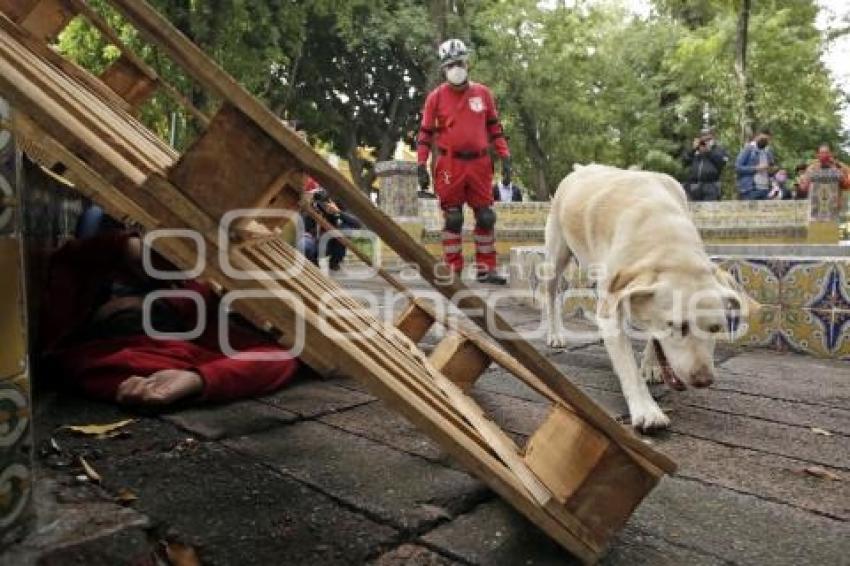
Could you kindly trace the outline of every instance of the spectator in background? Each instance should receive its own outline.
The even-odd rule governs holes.
[[[812,177],[816,175],[824,177],[830,176],[834,177],[841,190],[846,190],[850,189],[850,168],[835,159],[832,153],[829,145],[824,143],[820,145],[817,151],[817,160],[808,166],[800,179],[800,188],[808,194],[812,183]]]
[[[345,246],[336,238],[330,237],[323,241],[323,237],[327,231],[309,214],[303,213],[304,232],[301,239],[300,250],[312,263],[318,264],[319,253],[323,251],[327,253],[329,260],[329,268],[333,271],[339,271],[347,250]],[[311,199],[310,206],[335,228],[341,231],[358,229],[362,226],[357,218],[350,214],[343,211],[330,197],[324,188],[316,186],[314,190],[305,192],[306,196]],[[320,249],[325,246],[324,250]]]
[[[494,201],[501,202],[522,202],[523,198],[519,186],[509,181],[503,179],[492,186],[492,188]]]
[[[779,169],[771,178],[771,189],[768,198],[771,199],[787,200],[792,198],[792,193],[788,185],[788,172],[784,169]]]
[[[771,191],[770,171],[775,165],[775,158],[769,146],[772,140],[772,132],[764,127],[741,151],[737,157],[736,164],[737,186],[741,200],[766,200]]]
[[[720,184],[720,176],[729,158],[725,149],[717,143],[712,129],[707,128],[702,130],[699,137],[694,139],[692,147],[683,157],[683,162],[688,168],[688,175],[685,188],[690,200],[695,201],[715,201],[721,199]]]
[[[808,164],[803,163],[797,165],[795,168],[795,178],[792,185],[792,195],[794,199],[806,199],[808,196],[808,187],[805,188],[801,186],[801,182],[808,166]]]

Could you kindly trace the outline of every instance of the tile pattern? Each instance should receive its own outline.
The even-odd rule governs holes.
[[[0,312],[4,318],[0,324],[3,342],[0,346],[0,435],[0,548],[21,535],[22,530],[27,528],[32,517],[30,501],[32,481],[31,404],[25,351],[26,317],[21,315],[23,303],[20,236],[21,226],[14,207],[0,209],[0,252],[0,263],[12,271],[5,273],[5,291],[0,298]],[[6,197],[16,197],[18,159],[16,154],[14,140],[8,131],[0,131],[0,188]],[[9,110],[4,100],[0,99],[0,114],[7,119]]]
[[[735,343],[751,346],[760,346],[785,351],[793,351],[821,357],[850,360],[850,258],[748,258],[716,256],[711,259],[732,274],[754,299],[762,304],[762,309],[747,321],[743,321]],[[512,288],[528,290],[530,299],[536,304],[540,305],[539,265],[543,263],[544,253],[541,247],[514,248],[511,252],[510,283]],[[570,315],[586,312],[591,306],[586,294],[580,297],[565,294],[564,311]],[[593,280],[586,274],[574,269],[565,275],[564,280],[569,289],[591,289]]]

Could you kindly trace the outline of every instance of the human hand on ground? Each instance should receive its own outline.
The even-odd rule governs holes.
[[[155,406],[164,406],[199,393],[203,390],[203,380],[199,374],[190,371],[169,369],[156,372],[147,377],[133,376],[122,382],[117,391],[116,400],[120,404]]]

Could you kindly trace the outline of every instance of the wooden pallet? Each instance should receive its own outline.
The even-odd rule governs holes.
[[[301,175],[313,176],[450,300],[466,289],[461,281],[437,279],[436,261],[344,177],[151,8],[139,0],[111,0],[114,7],[149,40],[181,66],[192,79],[224,103],[206,123],[206,131],[180,156],[137,121],[133,114],[156,80],[125,47],[119,60],[98,79],[59,57],[45,45],[69,21],[66,12],[96,18],[83,0],[0,0],[0,90],[18,111],[11,124],[20,137],[38,142],[42,160],[63,165],[64,176],[112,215],[151,231],[158,229],[189,229],[202,236],[203,254],[194,240],[176,237],[156,238],[152,246],[184,270],[205,259],[202,275],[224,291],[241,295],[231,306],[288,348],[303,340],[302,360],[324,375],[353,375],[405,416],[546,533],[585,562],[596,562],[613,536],[664,473],[673,472],[675,465],[614,421],[529,344],[519,338],[495,340],[484,323],[489,320],[504,337],[513,329],[477,295],[467,292],[455,303],[473,313],[466,322],[447,319],[384,271],[380,272],[409,302],[393,326],[380,321],[272,231],[245,218],[222,239],[218,223],[233,209],[298,205]],[[466,394],[479,376],[494,362],[552,402],[550,415],[524,446],[520,447]],[[428,357],[417,344],[434,325],[441,325],[448,333]],[[38,10],[52,12],[61,7],[55,24],[30,24]],[[221,257],[243,275],[222,268]],[[282,276],[297,269],[298,277]],[[258,273],[280,274],[271,279]]]

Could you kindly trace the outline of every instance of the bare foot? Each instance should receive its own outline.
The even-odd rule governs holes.
[[[170,404],[201,392],[203,388],[203,381],[200,375],[191,371],[179,370],[161,370],[147,377],[133,376],[124,381],[119,387],[115,401],[124,404],[156,406],[162,406]]]

